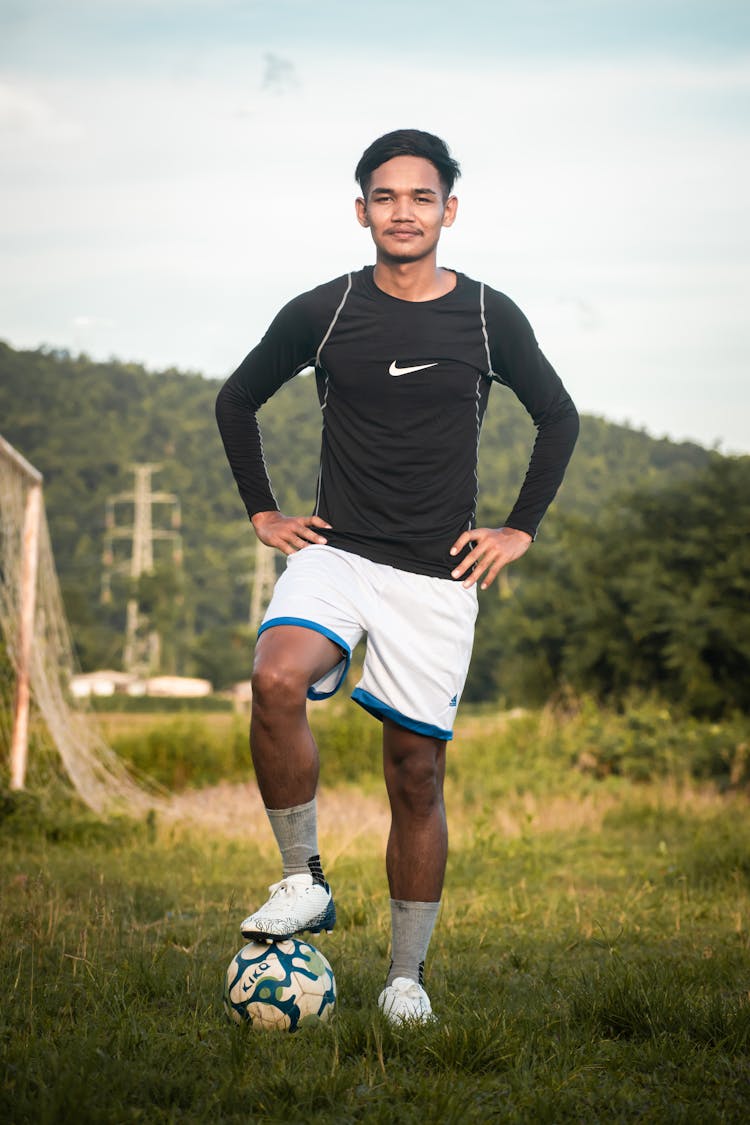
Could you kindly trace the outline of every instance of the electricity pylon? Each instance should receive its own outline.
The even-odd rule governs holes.
[[[156,630],[147,628],[147,618],[141,611],[137,594],[137,581],[142,575],[152,573],[154,568],[153,544],[155,540],[171,540],[173,545],[172,554],[174,565],[180,565],[182,561],[180,501],[175,494],[151,490],[151,477],[162,466],[152,463],[138,463],[130,466],[135,476],[134,489],[108,498],[106,506],[102,590],[102,602],[111,602],[111,576],[113,571],[128,569],[132,583],[132,590],[127,604],[126,631],[123,664],[125,671],[143,674],[158,666],[160,641]],[[172,507],[170,531],[154,527],[152,517],[153,504],[168,504]],[[129,563],[115,564],[113,546],[114,539],[132,539],[132,551]],[[125,503],[133,506],[133,526],[116,526],[116,505]]]
[[[275,571],[275,551],[257,538],[256,544],[249,619],[249,625],[252,632],[256,631],[260,624],[264,613],[272,594],[276,578]]]

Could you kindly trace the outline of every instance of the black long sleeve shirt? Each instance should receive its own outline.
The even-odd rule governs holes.
[[[578,434],[578,413],[563,384],[542,353],[525,316],[508,297],[458,272],[455,289],[437,299],[417,303],[392,297],[376,287],[371,266],[322,285],[293,299],[279,312],[263,338],[222,387],[217,399],[217,418],[228,459],[249,515],[278,508],[266,469],[256,413],[278,388],[300,371],[314,365],[322,420],[321,460],[314,512],[332,525],[325,534],[330,545],[409,571],[446,578],[459,561],[448,554],[458,534],[475,526],[478,451],[481,426],[493,381],[510,387],[530,414],[538,430],[527,473],[506,525],[534,534],[560,484]]]

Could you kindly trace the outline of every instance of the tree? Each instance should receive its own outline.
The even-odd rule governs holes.
[[[621,701],[634,689],[657,693],[697,715],[717,716],[735,710],[750,711],[750,459],[714,456],[706,468],[687,479],[656,490],[640,490],[608,506],[597,521],[567,521],[555,556],[533,559],[505,615],[503,632],[506,642],[500,662],[500,675],[512,663],[516,683],[521,669],[530,697],[541,680],[544,692],[566,682],[607,699]]]

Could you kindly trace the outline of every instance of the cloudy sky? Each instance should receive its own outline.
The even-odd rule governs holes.
[[[372,260],[370,236],[355,224],[353,167],[369,140],[392,128],[417,126],[443,135],[463,167],[457,225],[443,235],[442,261],[505,291],[525,309],[545,350],[583,411],[731,451],[750,452],[747,376],[750,330],[750,6],[745,0],[399,0],[368,5],[335,0],[0,0],[0,337],[19,347],[53,346],[221,377],[229,373],[256,341],[279,306],[296,293]]]

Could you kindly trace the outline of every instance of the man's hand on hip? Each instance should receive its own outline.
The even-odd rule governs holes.
[[[327,544],[325,537],[317,533],[316,529],[327,529],[331,526],[318,516],[289,517],[274,509],[273,511],[259,512],[252,516],[252,523],[256,534],[261,541],[269,546],[280,550],[286,555],[290,555],[310,544]]]
[[[532,541],[532,537],[524,531],[507,527],[497,529],[487,528],[475,528],[461,534],[455,542],[451,550],[451,555],[459,554],[469,543],[475,544],[470,552],[452,572],[452,578],[460,579],[474,566],[463,582],[465,589],[473,586],[483,576],[480,588],[485,589],[489,587],[502,568],[524,555]]]

